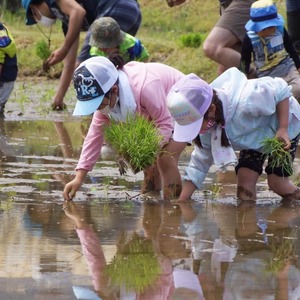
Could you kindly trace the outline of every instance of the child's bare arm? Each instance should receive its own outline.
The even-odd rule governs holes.
[[[288,129],[289,109],[289,98],[286,98],[277,105],[278,125],[278,129],[276,133],[276,137],[280,139],[284,142],[286,146],[283,148],[287,150],[291,147],[290,137],[289,139],[288,133]]]

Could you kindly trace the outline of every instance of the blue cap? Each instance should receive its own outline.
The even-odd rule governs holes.
[[[22,5],[23,7],[26,11],[26,20],[25,24],[28,25],[33,25],[37,23],[35,19],[33,17],[32,10],[31,12],[30,5],[32,0],[22,0]]]
[[[245,26],[246,30],[257,32],[259,32],[269,27],[271,27],[275,26],[275,27],[284,25],[284,21],[283,17],[279,14],[277,13],[277,9],[275,4],[270,0],[260,0],[253,3],[250,9],[250,17],[251,19],[247,22]]]

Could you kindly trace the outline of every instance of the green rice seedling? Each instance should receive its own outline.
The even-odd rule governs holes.
[[[271,167],[273,168],[280,167],[289,174],[290,177],[293,173],[293,163],[292,158],[289,152],[289,151],[284,150],[284,142],[281,140],[275,137],[271,138],[266,137],[262,142],[263,147],[261,152],[265,154],[272,157],[271,162]]]
[[[142,293],[145,289],[153,284],[160,277],[161,269],[158,257],[155,252],[152,240],[142,237],[135,233],[129,238],[124,232],[120,237],[117,244],[117,250],[116,254],[109,265],[107,265],[105,272],[111,280],[112,285],[118,288],[123,287],[125,288],[127,292],[132,291],[138,293]]]
[[[118,122],[112,121],[109,125],[104,128],[104,136],[106,141],[113,147],[117,154],[117,158],[119,165],[119,170],[121,175],[127,172],[126,171],[127,167],[130,167],[135,174],[152,165],[156,160],[161,151],[161,146],[162,136],[158,134],[154,122],[148,120],[140,115],[128,116],[124,122]]]
[[[208,190],[203,190],[203,193],[206,199],[215,200],[219,195],[222,189],[222,188],[216,181],[212,182]]]
[[[8,200],[2,201],[0,199],[0,213],[2,212],[6,212],[12,210],[14,202],[14,198],[13,197],[9,197],[11,198],[8,198]]]
[[[49,57],[51,53],[49,44],[43,39],[44,40],[39,40],[36,44],[36,55],[43,61],[44,61]]]

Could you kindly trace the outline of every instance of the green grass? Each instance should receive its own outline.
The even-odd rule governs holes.
[[[142,12],[142,24],[136,36],[145,44],[150,53],[150,61],[161,62],[174,67],[185,73],[193,72],[209,81],[213,80],[216,75],[216,64],[205,57],[202,51],[202,45],[205,38],[218,18],[218,1],[203,1],[200,6],[197,1],[188,1],[184,4],[180,6],[172,8],[168,7],[166,1],[156,0],[139,0]],[[16,16],[6,12],[1,18],[9,27],[16,41],[18,49],[18,57],[20,72],[20,77],[24,76],[33,76],[40,72],[42,67],[42,62],[36,53],[36,42],[42,39],[48,42],[46,38],[35,25],[31,26],[26,26],[24,22],[25,18],[24,10],[19,12]],[[51,40],[51,50],[58,48],[61,42],[64,37],[61,30],[61,22],[56,22],[52,29]],[[182,45],[181,38],[183,35],[200,34],[202,39],[200,47],[196,48],[186,47]],[[41,27],[47,36],[50,34],[49,28]],[[62,69],[62,63],[56,69],[57,73]],[[85,33],[81,33],[81,40],[83,41]],[[50,75],[43,74],[45,77]]]
[[[206,57],[203,52],[202,48],[204,40],[219,18],[219,10],[218,1],[205,0],[200,2],[195,0],[187,0],[186,3],[176,7],[170,8],[167,4],[165,0],[139,0],[142,13],[142,23],[137,36],[147,48],[150,54],[150,61],[160,62],[174,67],[185,73],[194,73],[209,82],[215,79],[217,75],[217,64]],[[25,26],[25,12],[22,10],[14,15],[6,12],[1,18],[9,27],[16,40],[18,48],[18,58],[20,70],[20,76],[24,75],[28,76],[35,75],[41,70],[42,63],[40,59],[36,54],[36,42],[42,39],[48,42],[46,38],[35,25],[31,26]],[[61,22],[56,22],[52,29],[51,40],[51,50],[57,49],[61,44],[62,39],[64,39],[61,28]],[[201,45],[198,47],[187,47],[182,42],[184,36],[201,36]],[[277,0],[279,12],[285,17],[285,2]],[[41,26],[46,36],[50,36],[50,29]],[[56,74],[61,71],[62,64],[59,64],[55,69]],[[86,33],[81,33],[81,40],[82,42]],[[44,76],[51,76],[45,73]]]

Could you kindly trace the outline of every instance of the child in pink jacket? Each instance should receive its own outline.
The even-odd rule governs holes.
[[[108,123],[112,119],[120,122],[125,121],[128,114],[140,114],[155,122],[159,132],[163,137],[164,154],[157,158],[157,166],[153,166],[144,171],[146,186],[142,192],[153,190],[160,190],[162,183],[164,198],[166,199],[174,196],[181,191],[181,178],[178,167],[179,157],[187,143],[176,142],[172,139],[173,125],[173,120],[166,105],[166,98],[169,91],[174,84],[184,76],[181,72],[169,66],[159,63],[151,63],[131,62],[125,65],[122,59],[118,54],[109,59],[105,57],[93,57],[81,63],[74,73],[74,85],[78,98],[73,115],[86,115],[93,114],[93,118],[87,135],[84,142],[81,155],[77,166],[75,178],[64,187],[64,198],[69,201],[75,196],[76,192],[81,186],[87,173],[92,170],[99,156],[103,142],[103,125]],[[161,182],[156,179],[161,175]]]

